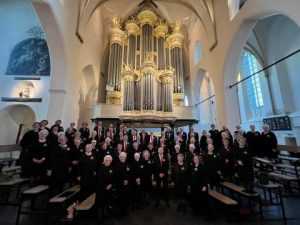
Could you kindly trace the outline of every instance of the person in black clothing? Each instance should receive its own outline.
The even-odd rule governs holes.
[[[264,154],[263,156],[265,156],[271,159],[275,159],[278,157],[277,146],[277,140],[276,136],[272,131],[271,133],[270,129],[268,125],[263,125],[263,131],[261,135],[261,149],[263,150]]]
[[[205,156],[203,157],[204,161],[204,165],[207,171],[208,178],[208,182],[210,186],[210,188],[217,187],[219,187],[220,183],[221,170],[220,169],[220,161],[219,156],[218,154],[214,152],[214,146],[211,144],[209,144],[207,153],[203,155]]]
[[[79,130],[79,131],[81,134],[81,138],[84,143],[87,139],[88,139],[90,135],[90,131],[88,127],[88,123],[87,122],[83,122],[82,125],[82,126]]]
[[[234,153],[235,153],[234,149],[230,146],[229,141],[228,139],[223,139],[223,146],[221,149],[219,154],[220,158],[220,167],[223,178],[223,179],[231,181],[233,179],[234,171]]]
[[[130,203],[130,194],[132,182],[132,173],[131,168],[126,159],[127,158],[127,154],[125,152],[121,152],[119,155],[119,159],[117,163],[116,164],[116,179],[117,195],[118,199],[117,210],[117,215],[122,216],[127,216],[128,214],[128,207]]]
[[[51,127],[49,135],[47,136],[47,140],[49,144],[50,148],[56,148],[54,147],[58,146],[59,142],[58,141],[59,127],[55,125]]]
[[[252,155],[250,150],[246,145],[246,139],[242,137],[239,140],[239,145],[237,149],[235,157],[237,166],[237,171],[239,179],[240,182],[242,186],[246,188],[246,190],[252,191],[253,189],[254,174],[253,165]]]
[[[33,142],[31,146],[29,151],[31,155],[31,161],[32,165],[31,170],[31,186],[34,186],[40,184],[45,184],[46,182],[46,173],[47,165],[49,158],[49,149],[46,138],[48,133],[46,130],[43,130],[38,133],[39,137],[37,141]]]
[[[58,127],[58,132],[63,132],[64,130],[65,129],[61,126],[60,126],[62,122],[61,120],[56,120],[54,125],[51,126],[50,130],[53,130],[53,127],[56,126]]]
[[[116,184],[116,172],[112,165],[112,158],[110,155],[106,155],[103,160],[103,165],[102,163],[96,172],[96,183],[95,181],[96,189],[96,205],[98,209],[98,222],[102,223],[104,219],[111,213],[112,213],[114,202],[114,192]]]
[[[160,200],[164,197],[167,206],[169,207],[169,199],[167,191],[168,187],[168,177],[169,161],[167,155],[163,155],[164,151],[163,147],[159,147],[158,150],[158,155],[155,156],[153,165],[154,177],[154,178],[156,182],[156,192],[157,190],[156,197],[156,201],[155,205],[156,207],[160,204]]]
[[[84,152],[85,152],[83,144],[81,143],[81,139],[79,138],[74,138],[73,143],[74,144],[70,147],[71,151],[71,168],[70,179],[70,183],[73,185],[78,183],[78,178],[77,180],[78,174],[78,168],[80,157]]]
[[[211,137],[213,140],[213,144],[214,142],[215,149],[219,150],[221,146],[221,136],[219,130],[218,131],[215,127],[215,124],[211,124],[211,130],[209,130],[210,135],[211,133]]]
[[[171,165],[175,165],[177,162],[177,158],[178,154],[182,153],[181,152],[180,149],[181,151],[181,146],[179,145],[175,145],[174,149],[176,150],[172,151],[171,156]]]
[[[172,183],[174,186],[175,195],[177,199],[177,211],[181,211],[181,210],[185,213],[186,209],[187,189],[188,185],[189,165],[185,164],[184,162],[184,158],[183,154],[179,153],[177,157],[177,163],[173,166],[172,171]]]
[[[84,153],[80,155],[78,170],[78,180],[80,184],[80,193],[79,200],[80,202],[84,200],[88,197],[94,192],[95,184],[96,163],[96,161],[95,157],[92,152],[92,146],[93,145],[89,144],[85,146],[85,151]]]
[[[46,129],[48,132],[49,133],[50,133],[50,129],[47,127],[48,123],[48,120],[42,120],[40,123],[40,130],[42,130]]]
[[[129,163],[133,163],[134,161],[134,154],[137,153],[141,153],[141,149],[139,143],[136,141],[134,141],[131,148],[130,149],[128,155],[128,159]]]
[[[205,168],[201,162],[199,155],[195,155],[193,159],[194,162],[192,167],[190,169],[189,184],[190,182],[190,196],[192,209],[194,210],[195,214],[204,213],[206,209],[207,210],[209,209],[208,200],[208,190],[207,173]]]
[[[94,131],[96,131],[96,138],[98,142],[99,143],[100,143],[104,142],[105,138],[105,131],[101,121],[98,121],[97,126],[94,127]]]
[[[30,152],[31,145],[38,140],[39,136],[39,132],[40,124],[37,122],[36,122],[32,124],[33,129],[25,133],[23,137],[20,142],[20,146],[22,147],[22,152],[21,150],[19,158],[16,164],[21,166],[21,177],[26,178],[30,177],[31,173],[31,166],[32,160]],[[47,133],[48,136],[48,131],[46,131]]]
[[[132,192],[133,196],[132,209],[134,210],[135,208],[140,209],[142,201],[141,179],[143,167],[144,166],[141,159],[140,154],[141,153],[136,152],[134,155],[134,160],[131,166],[132,168],[132,179],[133,177],[132,184]]]
[[[253,155],[261,157],[263,157],[263,153],[261,147],[261,136],[259,132],[255,130],[255,125],[250,125],[250,131],[247,132],[246,137],[248,147],[250,148],[253,154]]]
[[[202,133],[202,135],[200,139],[200,145],[201,153],[203,153],[205,149],[206,151],[207,149],[207,130],[203,130]]]
[[[60,136],[59,139],[59,145],[54,147],[51,151],[50,156],[50,162],[49,162],[47,174],[50,178],[50,197],[56,195],[60,193],[65,189],[68,188],[68,184],[69,174],[71,170],[71,156],[70,149],[66,144],[67,141],[65,136]]]
[[[142,193],[143,203],[148,204],[149,204],[149,195],[152,190],[152,186],[153,162],[150,157],[151,157],[149,152],[150,151],[146,150],[144,151],[143,152],[143,158],[142,163],[143,167],[141,173],[141,183]]]

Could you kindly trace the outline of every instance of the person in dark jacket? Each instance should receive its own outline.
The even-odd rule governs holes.
[[[263,156],[270,158],[272,160],[277,158],[278,157],[277,146],[277,140],[276,135],[272,132],[270,130],[269,126],[265,124],[264,126],[263,124],[263,131],[261,135],[261,149],[263,150],[264,154]]]
[[[22,147],[22,152],[21,150],[19,158],[16,164],[21,166],[21,177],[26,178],[30,177],[31,173],[31,165],[32,161],[30,150],[32,144],[38,140],[39,136],[40,123],[36,122],[32,124],[32,127],[33,129],[25,133],[20,142],[20,146]],[[47,136],[49,132],[47,131]]]
[[[154,157],[153,170],[154,174],[154,178],[156,182],[156,201],[155,205],[156,207],[160,204],[160,200],[164,197],[167,206],[169,207],[169,199],[167,191],[168,189],[168,175],[169,163],[168,156],[163,154],[165,152],[164,151],[163,147],[159,147],[158,150],[158,154]]]
[[[264,154],[261,147],[261,136],[259,132],[255,130],[255,125],[250,125],[250,131],[247,132],[246,137],[248,147],[250,148],[253,154],[254,155],[260,157],[264,157]]]
[[[187,210],[186,209],[187,189],[188,185],[189,165],[184,163],[184,155],[180,153],[177,157],[177,163],[173,166],[172,171],[172,183],[174,186],[175,195],[177,199],[177,211],[181,211],[185,212]]]
[[[193,159],[194,164],[193,165],[190,169],[189,184],[190,182],[190,194],[191,204],[192,208],[195,213],[196,214],[203,213],[208,210],[209,210],[208,199],[208,189],[207,174],[206,170],[204,166],[201,162],[199,155],[195,155]]]
[[[140,153],[136,152],[134,155],[134,160],[132,164],[132,192],[133,196],[132,209],[134,210],[135,208],[140,209],[142,201],[142,196],[141,181],[142,171],[144,167],[142,160],[140,156]]]
[[[118,160],[116,164],[116,179],[117,195],[118,199],[117,208],[117,214],[119,217],[128,215],[128,208],[130,204],[130,194],[132,182],[132,171],[130,166],[127,161],[127,155],[125,152],[121,152],[118,157]]]
[[[214,152],[214,147],[212,144],[208,144],[208,149],[207,153],[205,153],[203,158],[204,162],[204,165],[207,171],[208,178],[208,182],[211,188],[220,186],[220,175],[221,177],[220,162],[219,156],[218,154]]]
[[[234,171],[234,156],[235,152],[233,148],[233,147],[230,146],[230,143],[228,139],[223,139],[223,146],[221,149],[219,154],[220,158],[220,169],[224,180],[226,180],[230,181],[233,179]]]
[[[239,145],[237,149],[235,157],[237,166],[237,171],[239,179],[240,182],[242,186],[246,188],[246,190],[253,191],[253,187],[254,175],[253,165],[252,154],[250,150],[246,145],[246,139],[242,136],[239,140]]]
[[[50,196],[52,196],[56,195],[60,193],[67,188],[68,188],[69,174],[71,170],[71,155],[69,146],[66,145],[67,141],[65,136],[60,136],[59,139],[59,145],[55,147],[51,150],[50,156],[50,160],[48,168],[47,174],[50,178]]]
[[[153,161],[151,160],[151,156],[148,150],[144,150],[146,151],[143,151],[143,158],[142,163],[143,167],[141,173],[141,181],[142,193],[143,203],[145,204],[149,204],[149,195],[152,190],[152,183],[153,165]]]
[[[96,163],[96,161],[95,157],[92,152],[92,146],[93,145],[89,144],[85,146],[85,151],[84,153],[80,155],[78,170],[78,178],[80,185],[80,195],[79,200],[80,202],[84,200],[88,197],[94,192],[95,184]]]
[[[95,183],[96,187],[96,205],[98,209],[98,222],[102,223],[104,219],[111,213],[112,213],[114,202],[114,192],[116,184],[116,172],[112,165],[112,161],[113,159],[111,155],[106,155],[103,160],[103,165],[102,163],[96,172],[96,179]]]

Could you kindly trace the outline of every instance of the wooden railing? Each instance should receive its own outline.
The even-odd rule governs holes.
[[[300,153],[300,146],[283,145],[278,145],[277,150],[280,151],[286,151],[290,153]]]

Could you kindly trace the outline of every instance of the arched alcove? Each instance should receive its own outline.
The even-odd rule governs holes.
[[[212,123],[216,124],[217,123],[216,112],[216,103],[214,85],[212,80],[208,72],[204,69],[200,68],[197,73],[196,83],[194,87],[194,96],[196,115],[196,119],[199,120],[197,127],[199,131],[205,129],[209,129],[209,128]]]
[[[300,83],[299,76],[295,75],[300,68],[297,63],[300,59],[300,54],[297,54],[254,76],[259,76],[260,83],[264,100],[264,110],[260,117],[247,114],[241,115],[241,107],[244,111],[249,108],[248,102],[248,96],[242,95],[237,95],[237,91],[241,92],[241,85],[234,86],[230,90],[230,85],[236,83],[240,74],[240,80],[246,78],[241,74],[241,59],[246,51],[250,52],[258,62],[262,64],[256,71],[279,60],[299,49],[300,49],[300,30],[297,24],[288,17],[278,12],[276,13],[265,12],[256,17],[251,20],[245,20],[241,25],[232,41],[227,55],[224,73],[225,97],[227,118],[229,127],[234,127],[235,124],[244,123],[244,129],[248,129],[249,123],[256,123],[258,128],[262,123],[262,119],[271,116],[287,115],[291,113],[297,113],[299,110],[299,101],[296,100],[297,93],[296,83]],[[251,77],[247,82],[256,80]],[[258,72],[253,70],[252,73]]]
[[[29,106],[25,105],[15,104],[17,105],[10,105],[0,110],[0,119],[1,123],[0,130],[0,141],[1,145],[4,145],[15,144],[19,128],[20,125],[23,124],[21,136],[27,131],[31,128],[32,125],[36,118],[34,112]]]

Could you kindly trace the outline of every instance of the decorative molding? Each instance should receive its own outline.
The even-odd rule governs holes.
[[[153,11],[146,9],[142,11],[138,14],[138,16],[137,17],[141,27],[146,24],[148,24],[152,26],[154,25],[157,19],[157,18],[156,14]]]
[[[14,80],[41,80],[41,78],[39,77],[14,77]]]
[[[60,94],[66,94],[68,93],[64,90],[53,89],[49,89],[49,93],[53,94],[57,94],[55,93]]]

